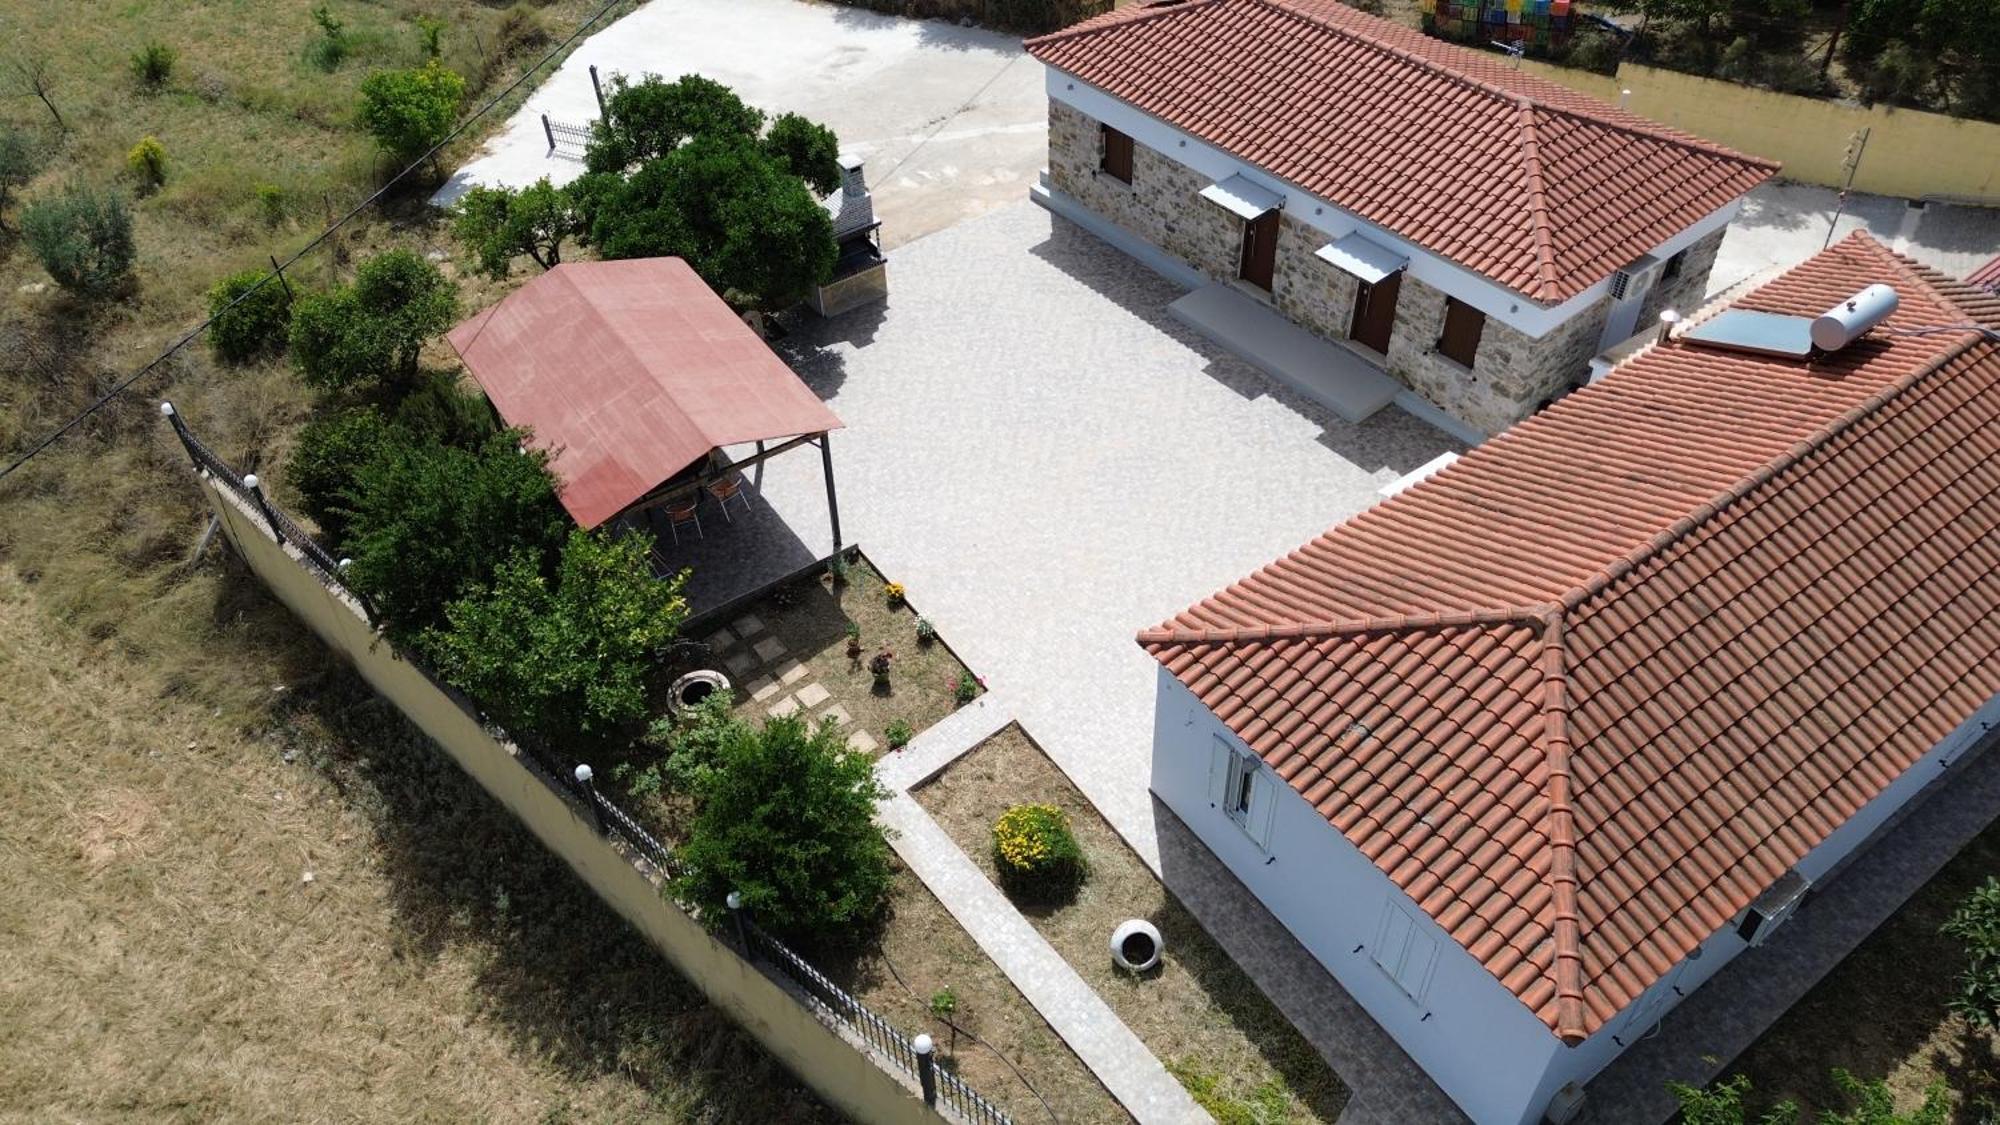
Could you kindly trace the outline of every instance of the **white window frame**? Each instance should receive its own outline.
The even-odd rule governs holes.
[[[1385,904],[1375,943],[1370,951],[1371,959],[1413,1002],[1421,1003],[1431,982],[1438,956],[1438,942],[1410,911],[1391,898]]]
[[[1254,752],[1221,734],[1215,734],[1213,742],[1213,756],[1211,764],[1211,802],[1262,850],[1268,852],[1276,805],[1280,797],[1277,779]]]

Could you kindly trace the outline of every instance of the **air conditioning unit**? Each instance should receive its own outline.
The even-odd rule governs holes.
[[[1629,295],[1639,295],[1648,291],[1658,280],[1665,266],[1665,261],[1648,254],[1612,274],[1610,294],[1614,300],[1624,300]]]
[[[1548,1125],[1569,1125],[1579,1119],[1584,1107],[1586,1096],[1584,1090],[1575,1082],[1565,1084],[1554,1096],[1545,1111],[1544,1120]]]
[[[1748,907],[1737,927],[1737,935],[1752,947],[1762,945],[1800,906],[1811,886],[1810,882],[1795,869],[1789,871]]]

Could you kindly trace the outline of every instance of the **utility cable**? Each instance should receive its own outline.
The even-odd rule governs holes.
[[[334,222],[253,285],[174,342],[168,348],[31,447],[27,452],[0,472],[1,482],[54,444],[192,343],[211,325],[267,285],[279,280],[282,271],[313,251],[353,219],[387,195],[410,174],[428,162],[549,63],[624,0],[610,0],[581,22],[574,31],[500,92],[494,95],[436,144],[395,174],[392,178]]]

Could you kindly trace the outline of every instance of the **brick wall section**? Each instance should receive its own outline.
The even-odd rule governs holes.
[[[1237,275],[1242,237],[1241,222],[1197,195],[1210,181],[1187,167],[1135,141],[1131,186],[1099,171],[1101,142],[1100,123],[1061,103],[1051,100],[1049,173],[1052,185],[1093,211],[1185,261],[1209,277],[1225,281]]]
[[[1493,435],[1529,416],[1536,407],[1586,376],[1611,308],[1605,298],[1539,340],[1488,317],[1472,371],[1435,352],[1444,317],[1445,293],[1405,274],[1387,359],[1387,370],[1402,383],[1454,417]],[[1089,209],[1186,262],[1210,278],[1228,283],[1238,275],[1242,222],[1198,196],[1209,180],[1164,154],[1135,142],[1133,185],[1100,173],[1100,126],[1097,120],[1051,99],[1049,172],[1052,185]],[[1271,303],[1286,316],[1327,339],[1347,338],[1359,280],[1313,256],[1327,236],[1288,214],[1281,214]],[[1689,312],[1699,304],[1724,233],[1718,230],[1690,247],[1680,276],[1647,299],[1640,325],[1652,324],[1665,306]]]

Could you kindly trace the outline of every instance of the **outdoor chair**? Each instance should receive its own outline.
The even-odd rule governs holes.
[[[681,503],[668,504],[665,509],[668,518],[670,531],[677,546],[679,542],[679,528],[684,525],[692,524],[698,539],[705,538],[701,525],[697,508],[698,496]]]
[[[748,500],[744,490],[744,482],[739,473],[729,477],[716,480],[707,485],[707,490],[717,501],[727,522],[734,522],[729,513],[729,502],[734,499],[748,509]]]

